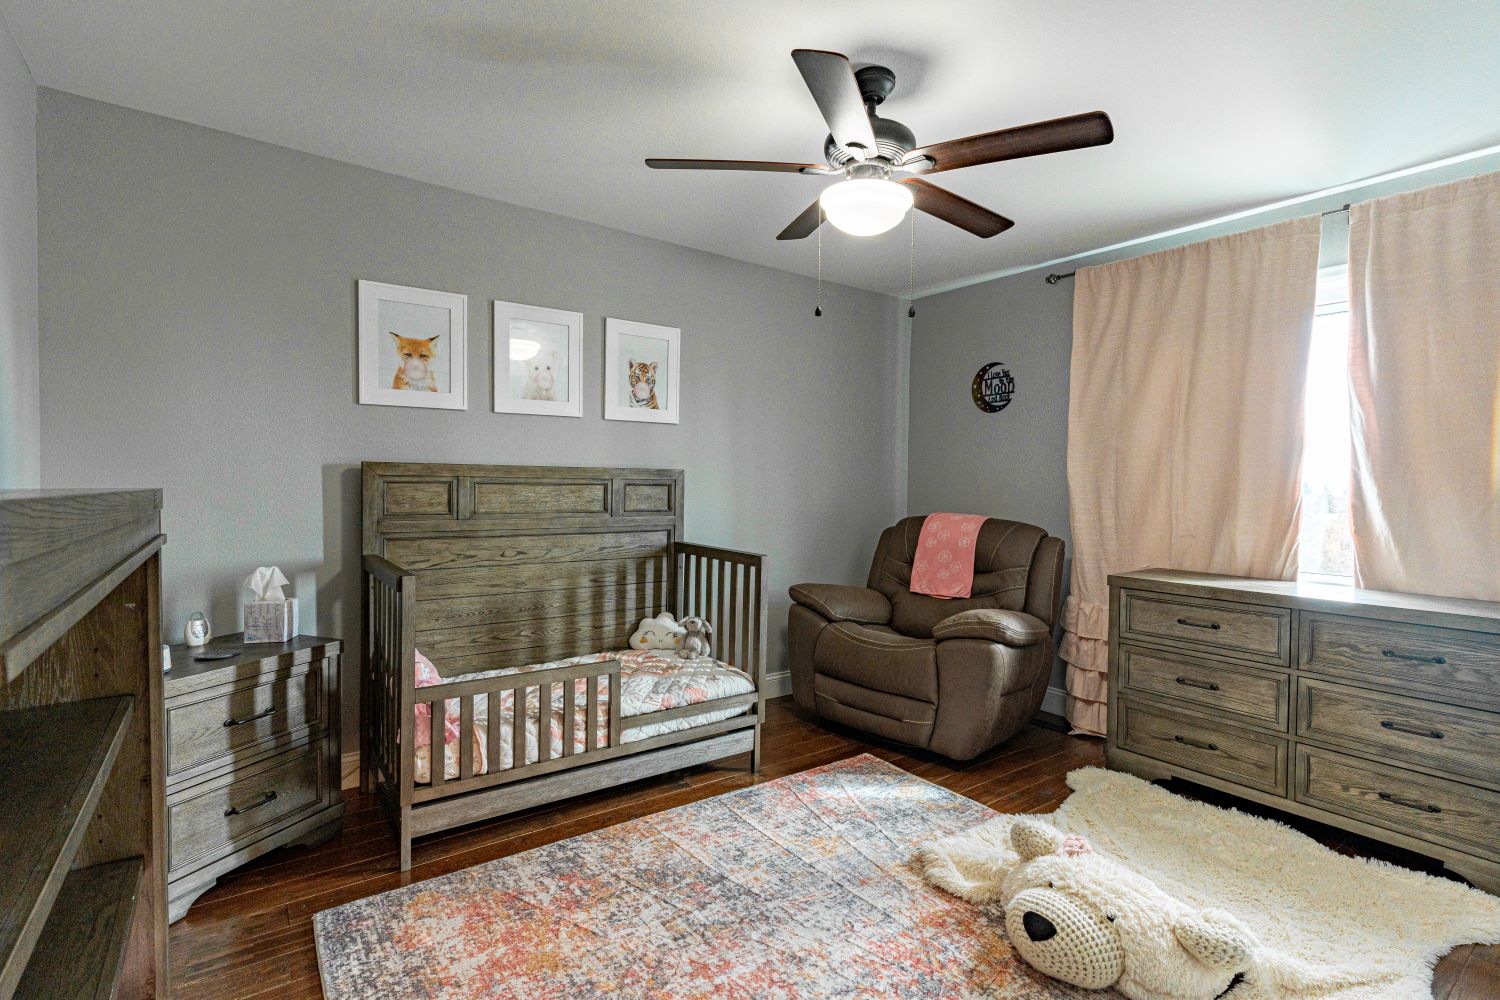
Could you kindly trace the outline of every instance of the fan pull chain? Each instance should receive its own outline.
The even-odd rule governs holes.
[[[909,293],[908,298],[909,306],[907,315],[910,319],[915,317],[914,299],[915,249],[915,211],[909,212],[910,220],[909,282]]]
[[[823,211],[820,201],[818,211],[818,224],[816,236],[817,254],[817,290],[814,316],[818,318],[822,316],[821,304],[822,282],[821,270],[822,266],[821,238],[822,234]]]

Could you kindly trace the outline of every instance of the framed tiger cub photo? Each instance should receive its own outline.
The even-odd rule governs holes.
[[[604,392],[604,419],[679,424],[680,372],[679,354],[680,329],[607,317],[605,335]]]

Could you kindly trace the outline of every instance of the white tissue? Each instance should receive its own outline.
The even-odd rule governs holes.
[[[281,601],[285,599],[281,588],[290,583],[277,566],[259,567],[244,581],[244,585],[253,592],[256,601]]]

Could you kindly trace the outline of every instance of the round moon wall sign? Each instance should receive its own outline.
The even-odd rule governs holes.
[[[998,412],[1009,406],[1015,391],[1015,380],[1002,361],[985,364],[976,374],[972,383],[972,398],[977,407],[988,414]]]

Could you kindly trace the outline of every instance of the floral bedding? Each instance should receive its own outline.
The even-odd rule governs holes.
[[[507,668],[443,678],[419,650],[416,655],[416,688],[617,659],[621,660],[621,743],[629,743],[726,719],[748,712],[748,705],[713,710],[711,702],[755,691],[750,675],[728,664],[706,657],[684,660],[672,653],[628,650],[608,651],[516,668]],[[415,722],[415,781],[426,784],[430,779],[431,716],[428,704],[417,704]],[[445,778],[454,780],[460,776],[460,710],[457,698],[445,702]],[[473,759],[476,774],[491,770],[487,751],[490,716],[487,694],[474,698]],[[500,757],[497,770],[511,767],[514,753],[512,745],[514,692],[505,692],[499,698]],[[562,756],[565,684],[554,684],[548,709],[550,757]],[[538,761],[537,729],[539,689],[526,691],[525,763]],[[588,701],[585,681],[573,683],[574,753],[585,749],[584,710]],[[704,713],[629,727],[629,718],[694,704],[705,704]],[[595,706],[596,746],[602,746],[607,738],[608,685],[600,682]]]

